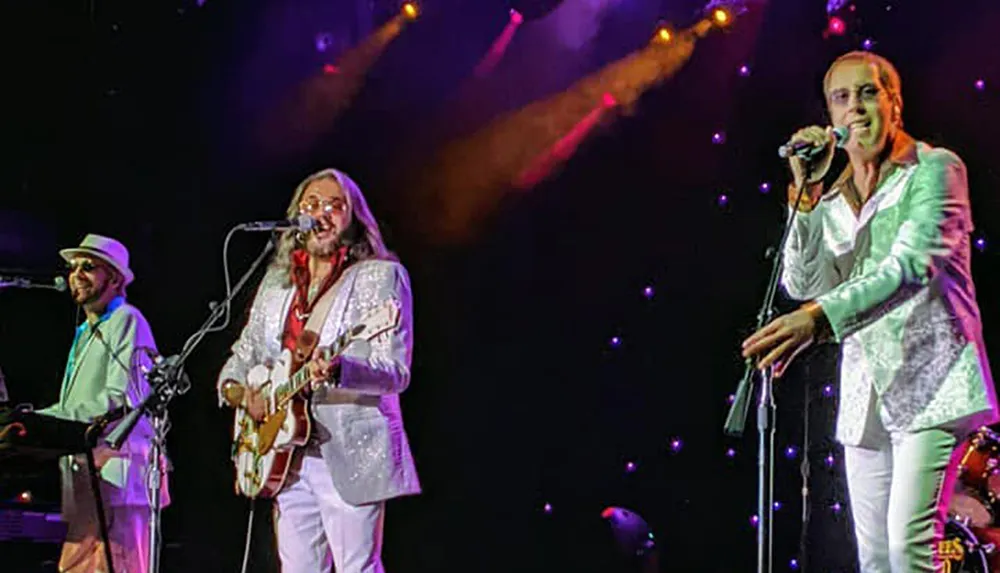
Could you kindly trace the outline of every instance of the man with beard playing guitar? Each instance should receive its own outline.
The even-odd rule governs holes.
[[[409,384],[412,347],[412,304],[408,273],[384,244],[379,228],[357,184],[342,172],[329,168],[307,177],[295,190],[287,216],[310,215],[318,221],[318,227],[307,233],[284,231],[275,255],[259,287],[246,324],[219,376],[219,400],[237,409],[235,457],[252,452],[250,469],[237,465],[237,491],[249,496],[275,497],[274,514],[278,551],[283,573],[316,573],[330,570],[331,562],[338,573],[381,573],[382,526],[387,499],[419,493],[420,487],[402,421],[398,396]],[[301,418],[289,446],[268,453],[275,462],[270,468],[258,464],[269,445],[260,446],[268,426],[288,429],[293,418]],[[393,321],[356,344],[336,345],[348,336],[358,333],[367,318],[384,306],[393,310]],[[275,374],[291,355],[290,380],[304,380],[303,391],[279,398],[272,386],[282,386]],[[241,417],[252,427],[251,440],[240,436]],[[325,352],[333,344],[335,353]]]

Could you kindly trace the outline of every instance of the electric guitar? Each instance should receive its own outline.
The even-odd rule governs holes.
[[[296,447],[304,446],[308,442],[311,432],[308,397],[304,393],[310,383],[309,370],[303,367],[312,355],[318,341],[318,334],[306,330],[300,338],[295,352],[285,349],[273,363],[254,366],[248,373],[245,386],[258,391],[265,402],[265,417],[259,422],[253,420],[244,408],[235,408],[232,455],[235,466],[235,487],[237,493],[251,498],[275,496],[282,489],[292,462],[292,456]],[[338,357],[350,344],[362,341],[366,342],[396,327],[399,319],[399,308],[393,301],[389,301],[369,314],[358,324],[344,332],[333,344],[320,350],[321,357],[328,361]]]

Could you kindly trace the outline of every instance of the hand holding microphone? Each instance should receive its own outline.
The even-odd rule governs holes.
[[[797,185],[801,184],[805,176],[807,165],[809,169],[809,183],[819,182],[826,174],[831,164],[834,151],[837,147],[843,147],[849,138],[849,131],[847,127],[829,127],[809,126],[798,131],[790,138],[789,142],[779,148],[779,157],[788,158]]]
[[[827,173],[831,165],[835,149],[844,145],[850,137],[848,127],[831,127],[809,126],[798,131],[790,138],[789,142],[779,148],[779,156],[788,158],[790,168],[793,175],[793,185],[788,186],[789,204],[794,204],[799,195],[799,189],[803,184],[812,185],[820,182]],[[812,206],[819,198],[812,195],[820,193],[821,189],[807,187],[805,200]]]

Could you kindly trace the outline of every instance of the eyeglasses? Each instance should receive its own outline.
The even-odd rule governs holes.
[[[80,260],[76,261],[68,262],[66,266],[69,275],[78,270],[89,273],[99,268],[99,265],[89,260]]]
[[[342,213],[347,211],[348,205],[344,199],[338,197],[322,200],[316,197],[300,202],[299,207],[300,214],[308,215],[319,212],[326,213],[331,213],[335,212]]]
[[[830,93],[828,97],[831,103],[841,105],[847,105],[852,94],[856,96],[857,100],[861,102],[869,102],[877,100],[884,91],[877,86],[869,83],[861,86],[852,91],[846,88],[837,89]]]

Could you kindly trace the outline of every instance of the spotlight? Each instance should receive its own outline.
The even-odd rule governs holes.
[[[716,8],[711,11],[711,19],[714,25],[721,27],[729,26],[732,22],[733,18],[732,14],[729,10],[719,7],[721,8]]]
[[[401,12],[403,16],[410,20],[415,20],[419,16],[420,12],[419,7],[417,3],[413,1],[407,1],[402,4],[401,8]]]
[[[674,28],[668,24],[661,23],[657,28],[653,36],[652,41],[655,43],[666,44],[672,42],[676,36],[676,32]]]
[[[835,35],[839,36],[843,35],[846,31],[847,26],[845,22],[842,18],[835,16],[828,18],[827,33],[830,35]]]
[[[732,25],[737,16],[744,14],[748,10],[741,0],[712,0],[704,9],[705,16],[714,27],[721,28],[726,28]]]

